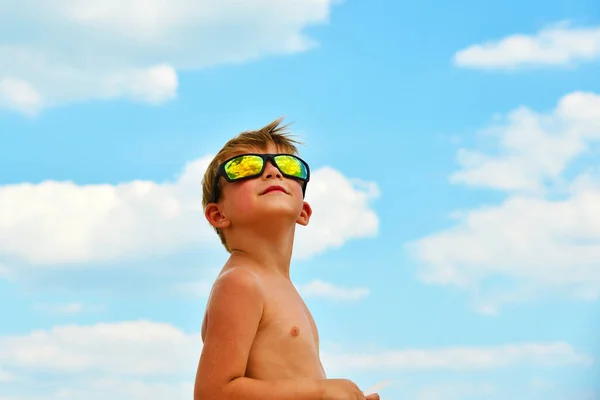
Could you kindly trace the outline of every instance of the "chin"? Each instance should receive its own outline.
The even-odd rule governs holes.
[[[278,218],[289,219],[295,221],[299,217],[301,212],[301,208],[291,204],[279,203],[281,204],[265,204],[258,207],[257,206],[253,213],[261,218]]]
[[[286,217],[294,219],[298,218],[300,214],[299,210],[291,207],[285,207],[266,207],[256,210],[256,215],[260,215],[262,217]]]
[[[303,202],[298,203],[295,199],[276,195],[266,198],[258,198],[258,200],[243,203],[239,203],[236,213],[237,219],[244,220],[248,223],[260,222],[275,223],[274,218],[281,222],[288,221],[292,224],[299,218],[302,212]]]

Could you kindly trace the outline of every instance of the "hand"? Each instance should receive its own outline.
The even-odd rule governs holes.
[[[364,393],[360,389],[354,382],[346,379],[328,379],[323,381],[323,396],[322,400],[366,400],[364,399],[373,400],[379,400],[379,395],[369,395],[369,397],[365,397]]]
[[[378,393],[373,393],[366,396],[366,400],[380,400],[380,397]]]

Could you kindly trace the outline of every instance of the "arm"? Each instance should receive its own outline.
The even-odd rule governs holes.
[[[194,393],[194,400],[322,400],[322,390],[321,380],[302,379],[271,382],[252,379],[244,377],[248,358],[263,312],[263,295],[260,283],[253,273],[237,268],[226,273],[217,280],[207,307],[207,323],[204,344],[197,372]]]

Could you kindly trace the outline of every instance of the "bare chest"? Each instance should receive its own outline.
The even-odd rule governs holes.
[[[268,291],[268,295],[265,299],[265,305],[264,314],[250,354],[249,366],[262,371],[267,370],[278,374],[278,378],[303,376],[320,377],[322,370],[319,355],[319,339],[317,327],[310,312],[301,298],[291,284],[283,285]]]
[[[301,298],[291,285],[288,287],[281,287],[271,291],[265,300],[265,306],[263,320],[256,338],[257,341],[268,341],[272,347],[274,346],[281,350],[288,350],[293,351],[294,349],[309,350],[309,348],[318,352],[318,333],[316,325],[310,312]]]

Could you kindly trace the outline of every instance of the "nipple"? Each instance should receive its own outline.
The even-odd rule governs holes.
[[[300,331],[298,327],[294,326],[291,331],[291,335],[294,337],[297,337],[299,335]]]

